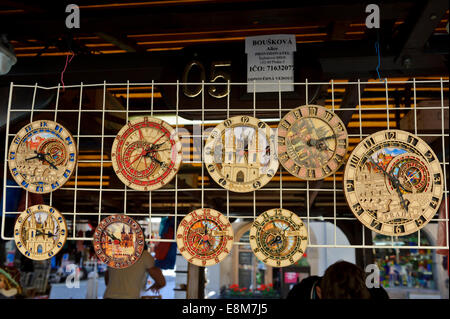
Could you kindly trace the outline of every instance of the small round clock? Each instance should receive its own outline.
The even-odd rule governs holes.
[[[331,175],[337,171],[344,161],[348,146],[348,135],[344,124],[337,115],[324,107],[317,105],[303,105],[287,113],[280,122],[278,128],[278,157],[283,167],[293,175],[304,180],[319,180]]]
[[[386,235],[398,236],[410,234],[425,226],[433,217],[439,208],[443,193],[443,173],[438,159],[433,151],[421,138],[402,130],[384,130],[373,134],[362,140],[355,148],[351,154],[346,165],[344,175],[344,192],[349,205],[353,213],[365,226],[378,233]]]
[[[206,142],[204,149],[204,159],[205,165],[211,177],[222,187],[232,191],[241,193],[253,191],[262,187],[270,181],[275,174],[279,165],[276,153],[275,144],[275,136],[270,127],[262,121],[256,118],[248,116],[236,116],[228,119],[216,126],[210,134]]]
[[[143,117],[128,122],[119,132],[113,143],[111,157],[114,170],[117,175],[122,182],[131,188],[143,191],[155,190],[170,182],[179,169],[182,158],[181,144],[175,131],[169,124],[162,120],[149,117]]]
[[[297,262],[303,255],[307,246],[307,230],[301,219],[294,213],[285,209],[278,208],[265,211],[255,219],[250,230],[250,245],[256,257],[268,265],[274,267],[284,267],[289,266]]]
[[[145,244],[144,234],[138,222],[125,215],[112,215],[103,219],[96,228],[93,238],[93,242],[94,250],[98,258],[109,267],[120,269],[126,268],[134,264],[142,255]]]
[[[16,221],[14,229],[14,236],[16,245],[19,251],[28,258],[35,260],[45,260],[53,257],[60,251],[66,242],[67,234],[67,227],[65,219],[61,213],[56,209],[47,205],[35,205],[30,207],[25,211],[20,214]]]
[[[198,266],[209,266],[214,265],[222,261],[230,252],[232,248],[234,237],[233,229],[227,218],[219,212],[213,209],[205,208],[195,210],[185,216],[178,227],[176,237],[178,249],[184,258],[189,262]]]
[[[60,124],[52,121],[44,120],[39,120],[31,123],[22,128],[15,136],[9,148],[9,158],[8,162],[10,171],[16,182],[23,188],[33,193],[49,193],[61,187],[71,176],[74,170],[77,159],[77,148],[74,140],[69,131]]]

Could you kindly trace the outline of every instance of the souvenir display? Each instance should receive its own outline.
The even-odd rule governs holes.
[[[275,174],[278,168],[278,160],[276,155],[275,142],[275,136],[270,127],[262,121],[256,118],[248,116],[236,116],[228,119],[216,126],[209,136],[205,145],[204,152],[204,159],[205,165],[210,175],[218,184],[227,189],[236,192],[249,192],[260,188],[267,184]]]
[[[348,145],[348,136],[345,126],[337,115],[324,107],[317,105],[303,105],[287,113],[280,122],[278,126],[278,157],[283,167],[293,175],[304,180],[319,180],[331,175],[337,171],[344,161]]]
[[[138,222],[125,215],[112,215],[103,219],[96,228],[93,238],[93,244],[95,252],[98,258],[109,267],[121,269],[126,268],[134,264],[141,256],[143,252],[145,244],[144,234],[141,227]]]
[[[344,192],[350,207],[355,216],[367,227],[380,234],[398,236],[410,234],[425,226],[433,217],[439,208],[442,199],[444,182],[442,170],[438,159],[432,149],[420,138],[408,132],[399,130],[385,130],[370,135],[360,142],[351,154],[345,167],[344,180]]]
[[[223,214],[213,209],[204,208],[195,210],[185,216],[178,227],[176,237],[178,249],[184,258],[189,262],[198,266],[210,266],[221,262],[230,252],[232,248],[234,237],[233,230],[229,221]]]
[[[113,143],[111,157],[114,170],[121,181],[131,188],[143,191],[158,189],[171,181],[179,169],[182,158],[181,144],[175,131],[169,124],[162,120],[155,118],[147,117],[143,117],[128,122],[119,132]]]
[[[17,248],[22,254],[31,259],[36,260],[43,260],[52,258],[61,250],[65,243],[67,236],[67,227],[65,219],[61,213],[56,209],[47,205],[35,205],[30,207],[25,211],[20,214],[16,221],[14,229],[14,237]]]
[[[250,244],[255,256],[266,264],[273,267],[284,267],[289,266],[297,262],[303,255],[307,246],[307,230],[301,219],[294,213],[285,209],[278,208],[265,211],[255,219],[250,230]]]
[[[77,148],[74,140],[69,131],[60,124],[52,121],[44,120],[39,120],[31,123],[22,128],[15,136],[9,148],[9,158],[8,162],[10,171],[17,184],[26,190],[33,193],[49,193],[61,187],[69,179],[73,172],[77,161]]]

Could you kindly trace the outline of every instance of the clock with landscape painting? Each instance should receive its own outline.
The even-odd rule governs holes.
[[[176,237],[178,249],[184,258],[189,262],[198,266],[210,266],[220,263],[230,252],[232,248],[234,237],[234,233],[228,218],[216,210],[208,208],[204,208],[195,210],[185,216],[178,227]]]
[[[293,175],[304,180],[320,180],[335,173],[344,162],[345,157],[348,145],[348,135],[345,126],[339,117],[333,112],[322,106],[316,105],[303,105],[287,113],[280,122],[278,126],[278,157],[283,167]]]
[[[402,130],[383,130],[368,136],[357,145],[351,154],[346,165],[344,175],[344,192],[349,205],[353,213],[365,226],[378,233],[386,235],[399,236],[413,233],[425,226],[433,217],[439,208],[443,193],[443,174],[438,158],[429,145],[418,136]]]
[[[74,140],[70,132],[60,124],[52,121],[44,120],[39,120],[26,125],[16,135],[10,145],[8,156],[8,161],[10,172],[16,182],[24,189],[34,193],[48,193],[58,189],[68,181],[74,170],[77,159],[77,148]]]
[[[111,157],[114,170],[116,174],[122,182],[131,188],[143,191],[148,191],[157,189],[165,185],[171,181],[179,170],[182,159],[182,155],[181,144],[175,131],[169,124],[162,120],[150,117],[142,117],[130,121],[120,130],[113,143]]]
[[[260,188],[267,184],[275,174],[278,168],[278,161],[275,146],[275,135],[271,128],[264,122],[256,118],[248,116],[236,116],[228,119],[218,125],[211,131],[204,148],[204,159],[205,165],[211,177],[221,186],[226,189],[236,192],[250,192]]]
[[[273,267],[286,267],[294,264],[304,255],[307,245],[307,230],[301,219],[296,214],[286,209],[276,208],[265,211],[256,218],[251,227],[249,236],[251,249],[257,258],[266,264]]]
[[[65,219],[61,213],[56,209],[47,205],[35,205],[30,207],[19,215],[14,226],[14,237],[17,248],[22,254],[31,259],[36,260],[44,260],[49,259],[56,255],[63,247],[67,238],[67,225]]]
[[[130,217],[125,215],[112,215],[103,219],[96,228],[93,238],[93,242],[94,250],[98,258],[109,267],[120,269],[126,268],[134,264],[142,255],[144,249],[145,243],[144,233],[139,223]]]

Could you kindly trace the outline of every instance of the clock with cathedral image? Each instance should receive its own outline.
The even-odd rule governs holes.
[[[74,139],[70,132],[63,126],[57,122],[46,120],[39,120],[30,123],[23,127],[16,135],[10,145],[8,156],[8,162],[11,175],[19,186],[28,191],[34,193],[49,193],[56,190],[64,185],[69,179],[74,172],[77,160],[77,147]]]
[[[19,251],[28,258],[35,260],[45,260],[53,257],[61,250],[65,243],[67,238],[67,227],[65,219],[61,213],[56,209],[47,205],[35,205],[30,207],[25,211],[20,214],[16,221],[14,229],[14,236],[16,245]]]
[[[204,149],[204,159],[205,165],[211,177],[220,185],[224,188],[232,191],[241,193],[253,191],[262,187],[270,181],[277,171],[279,165],[276,153],[275,135],[268,124],[256,118],[248,116],[235,116],[225,120],[214,128],[211,132],[206,142]]]
[[[375,232],[390,236],[400,236],[410,234],[422,228],[433,218],[440,206],[444,189],[444,181],[442,169],[438,158],[428,144],[418,136],[402,130],[383,130],[368,136],[357,145],[350,155],[344,171],[344,190],[346,198],[351,210],[361,223]]]
[[[125,215],[112,215],[103,219],[96,228],[93,238],[93,242],[94,250],[98,258],[109,267],[120,269],[126,268],[134,264],[142,255],[145,244],[144,234],[140,224],[130,217]]]

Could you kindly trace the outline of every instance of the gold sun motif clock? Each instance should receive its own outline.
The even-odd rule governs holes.
[[[419,137],[402,130],[384,130],[373,134],[362,140],[355,148],[351,154],[346,165],[344,175],[344,191],[349,205],[354,215],[366,226],[379,234],[398,236],[410,234],[425,226],[433,217],[439,208],[443,193],[443,175],[439,160],[431,148]]]
[[[218,184],[227,189],[236,192],[248,192],[253,191],[262,187],[270,181],[275,174],[279,165],[276,153],[275,144],[275,136],[270,127],[262,121],[256,118],[248,116],[236,116],[228,119],[216,126],[209,136],[205,145],[204,152],[204,159],[205,165],[210,175]]]
[[[61,187],[69,179],[73,172],[77,161],[77,148],[74,140],[69,131],[60,124],[52,121],[44,120],[39,120],[31,123],[22,128],[15,136],[9,148],[9,158],[8,162],[10,171],[16,182],[23,188],[33,193],[49,193]]]
[[[195,210],[185,216],[178,227],[176,237],[178,249],[184,258],[189,262],[198,266],[209,266],[214,265],[222,261],[230,252],[232,248],[234,237],[233,230],[229,221],[223,214],[213,209],[205,208]]]
[[[287,113],[280,122],[278,128],[278,157],[283,167],[293,175],[304,180],[319,180],[331,175],[337,171],[344,161],[348,145],[348,137],[346,129],[343,123],[337,115],[324,107],[317,105],[303,105]]]
[[[96,228],[93,238],[93,242],[94,250],[98,258],[109,267],[120,269],[126,268],[134,264],[142,255],[145,244],[144,234],[139,223],[130,217],[125,215],[112,215],[103,219]]]
[[[175,131],[169,124],[162,120],[155,118],[147,117],[143,117],[128,122],[119,132],[113,143],[111,157],[114,170],[117,175],[122,182],[131,188],[143,191],[158,189],[171,181],[179,169],[182,158],[181,144]]]
[[[61,213],[56,209],[47,205],[35,205],[28,208],[27,210],[20,214],[16,221],[14,229],[14,236],[16,245],[19,251],[28,258],[35,260],[45,260],[53,257],[60,251],[66,242],[67,234],[67,227],[65,219]]]
[[[297,262],[303,255],[307,246],[307,230],[301,219],[294,213],[285,209],[278,208],[265,211],[255,219],[250,230],[250,244],[255,256],[266,264],[273,267],[284,267],[289,266]]]

